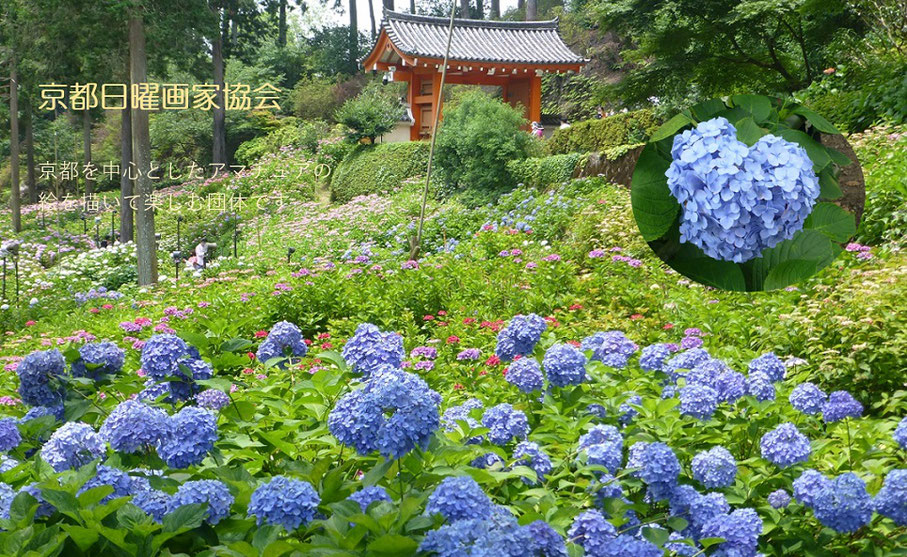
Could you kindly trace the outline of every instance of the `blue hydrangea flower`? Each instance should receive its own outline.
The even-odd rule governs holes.
[[[449,522],[473,519],[487,519],[491,517],[493,510],[493,504],[489,498],[475,480],[468,476],[461,476],[457,477],[447,477],[438,485],[429,497],[425,510],[428,515],[440,514]]]
[[[195,396],[195,400],[199,407],[216,412],[221,410],[230,404],[231,400],[228,394],[222,391],[215,389],[206,389]]]
[[[731,453],[723,447],[717,446],[709,450],[698,453],[693,459],[692,464],[693,477],[707,488],[713,489],[733,486],[737,471],[736,461]]]
[[[719,402],[727,402],[732,403],[736,401],[747,394],[746,377],[742,374],[733,370],[729,370],[719,374],[715,381],[714,387],[718,394],[718,398]]]
[[[378,451],[387,458],[399,458],[419,446],[424,448],[440,425],[439,407],[441,400],[440,395],[428,387],[424,380],[413,374],[386,366],[371,371],[371,377],[365,387],[351,392],[340,399],[329,415],[328,424],[329,430],[340,442],[354,447],[359,454],[366,455]]]
[[[603,405],[595,403],[588,405],[584,411],[589,414],[598,418],[603,419],[607,417],[607,411]]]
[[[371,504],[377,502],[382,501],[391,502],[392,500],[383,487],[377,486],[366,486],[349,496],[347,499],[358,503],[363,513],[365,513]]]
[[[536,520],[525,527],[528,531],[530,535],[531,541],[529,548],[529,555],[532,557],[567,557],[568,555],[564,538],[552,528],[549,524],[542,520]]]
[[[759,537],[763,530],[763,522],[755,510],[748,508],[742,508],[727,514],[722,514],[713,518],[702,526],[702,537],[724,538],[724,542],[720,543],[717,547],[719,554],[728,555],[755,556]]]
[[[259,486],[253,493],[248,508],[248,516],[256,516],[259,527],[262,523],[274,524],[282,526],[289,532],[296,530],[301,525],[307,524],[315,517],[321,497],[309,482],[275,475],[270,481]]]
[[[81,487],[77,493],[78,496],[90,489],[103,486],[109,486],[113,488],[113,492],[103,498],[100,502],[104,504],[116,498],[132,495],[133,482],[129,475],[124,471],[111,467],[103,465],[98,465],[95,476],[90,479]]]
[[[0,518],[6,519],[10,519],[10,511],[13,500],[17,494],[7,483],[0,482]]]
[[[596,425],[579,438],[579,446],[581,450],[599,444],[616,444],[618,448],[622,448],[623,438],[620,432],[616,427],[609,425]]]
[[[645,539],[637,538],[627,534],[621,534],[616,537],[607,541],[604,546],[601,555],[606,555],[610,557],[661,557],[665,554],[662,549]]]
[[[531,354],[535,346],[540,339],[542,334],[547,329],[547,324],[543,318],[535,314],[519,315],[513,317],[508,325],[498,333],[495,354],[503,361],[510,361],[519,355],[527,355]]]
[[[772,352],[767,352],[749,362],[748,370],[749,374],[762,373],[772,382],[783,381],[786,371],[786,367],[783,361],[776,355]]]
[[[117,373],[122,369],[125,358],[125,351],[112,342],[101,342],[83,344],[79,349],[80,356],[71,366],[72,375],[76,377],[86,377],[97,380],[103,375],[107,374],[112,375]]]
[[[618,410],[619,413],[618,420],[621,425],[628,425],[640,412],[633,406],[640,406],[642,403],[642,399],[640,395],[633,394],[624,402],[619,405]]]
[[[307,352],[307,347],[303,339],[301,331],[295,324],[286,321],[282,321],[277,323],[272,327],[264,341],[260,344],[256,354],[258,361],[264,363],[274,358],[284,358],[290,357],[303,358]],[[286,362],[282,360],[277,365],[282,369],[286,367]]]
[[[18,447],[22,439],[18,427],[16,418],[2,418],[0,421],[0,451],[4,452],[9,451]]]
[[[586,357],[580,350],[569,344],[563,343],[551,346],[544,354],[543,365],[551,386],[562,387],[581,384],[586,378]]]
[[[642,466],[644,461],[644,455],[649,443],[640,441],[635,443],[629,447],[626,468],[637,469],[633,476],[639,477],[639,470]]]
[[[808,507],[813,507],[817,494],[829,484],[829,479],[814,469],[806,469],[793,483],[793,493],[796,500],[800,503]]]
[[[641,369],[648,371],[663,371],[663,367],[666,361],[671,354],[671,351],[667,344],[655,344],[644,347],[640,355],[639,364]]]
[[[614,426],[606,425],[596,425],[589,432],[580,437],[579,444],[579,450],[587,455],[587,464],[603,466],[613,474],[619,470],[622,462],[622,455],[623,439],[619,431]]]
[[[620,499],[625,500],[623,490],[619,481],[615,476],[609,473],[603,473],[593,485],[592,488],[596,495],[596,501],[601,508],[607,499]]]
[[[105,444],[101,436],[89,425],[81,422],[67,422],[54,432],[41,449],[41,458],[51,466],[57,473],[69,469],[78,468],[105,454]]]
[[[162,436],[158,450],[158,454],[171,468],[185,468],[201,463],[212,448],[218,438],[217,419],[215,415],[209,411],[195,407],[185,407],[176,414],[170,417],[166,435]]]
[[[813,502],[813,510],[816,517],[822,524],[840,533],[847,533],[855,531],[869,523],[872,515],[872,501],[866,490],[865,483],[851,471],[840,475],[825,484],[815,495]]]
[[[170,507],[172,496],[165,492],[158,490],[149,488],[136,491],[131,501],[132,504],[139,508],[152,518],[155,522],[160,523]]]
[[[805,414],[812,415],[816,414],[820,412],[827,399],[826,394],[813,383],[805,382],[796,386],[792,391],[789,397],[789,401],[793,408]]]
[[[50,407],[46,406],[37,406],[30,408],[26,414],[19,420],[19,424],[23,424],[34,419],[37,419],[46,416],[53,416],[56,421],[64,421],[64,407],[62,403],[58,405]]]
[[[5,455],[0,455],[0,474],[4,473],[18,466],[20,463],[16,460]]]
[[[679,353],[675,355],[664,364],[664,371],[670,375],[672,380],[676,381],[679,370],[690,370],[700,363],[712,358],[705,349],[699,348],[693,348]]]
[[[791,496],[785,489],[778,489],[769,494],[767,498],[768,503],[775,509],[781,509],[787,507],[791,501]]]
[[[523,441],[518,444],[514,450],[513,456],[515,460],[515,464],[529,467],[536,473],[537,481],[533,481],[529,478],[525,477],[522,478],[524,482],[529,485],[535,485],[541,482],[544,477],[552,470],[552,464],[549,456],[541,449],[537,443],[527,441]]]
[[[659,442],[653,442],[646,445],[642,455],[642,465],[638,475],[649,487],[649,494],[656,500],[666,499],[670,494],[671,490],[676,486],[680,470],[680,464],[675,454],[666,444]]]
[[[751,147],[737,140],[735,127],[723,117],[699,123],[696,128],[675,135],[671,152],[673,160],[666,173],[669,191],[681,206],[680,241],[694,244],[714,259],[741,263],[759,256],[763,250],[790,238],[801,229],[819,195],[818,180],[811,161],[801,146],[773,135],[765,135]]]
[[[65,373],[65,361],[62,354],[56,349],[32,352],[20,361],[16,370],[20,383],[18,392],[23,402],[32,406],[46,406],[53,407],[61,404],[63,397],[63,385],[58,381]]]
[[[823,420],[827,423],[833,423],[848,418],[856,418],[861,416],[863,411],[863,407],[861,403],[854,399],[849,392],[841,390],[832,392],[827,400],[822,407]]]
[[[171,498],[168,513],[172,512],[185,505],[207,503],[208,507],[205,521],[212,525],[229,516],[231,507],[234,501],[234,497],[230,492],[226,484],[218,480],[200,480],[196,481],[189,481],[182,484]]]
[[[685,543],[686,538],[680,532],[671,532],[668,539],[669,541],[663,546],[666,550],[670,551],[672,555],[679,557],[692,557],[697,554],[698,550],[696,546],[689,543]]]
[[[707,420],[711,418],[717,408],[718,402],[718,394],[716,390],[710,387],[694,383],[682,387],[679,392],[680,406],[680,414],[687,415],[703,420]]]
[[[475,398],[471,398],[461,405],[450,407],[442,414],[441,421],[446,431],[454,431],[457,427],[457,421],[465,421],[472,428],[477,428],[481,426],[477,421],[469,415],[472,410],[483,408],[483,403]]]
[[[613,368],[622,369],[626,366],[629,359],[638,349],[638,345],[628,339],[622,331],[615,330],[606,332],[598,332],[584,339],[581,344],[581,351],[592,351],[592,359]]]
[[[503,445],[514,439],[521,440],[526,438],[529,429],[527,417],[522,411],[514,409],[510,404],[502,403],[486,410],[482,418],[482,425],[490,430],[488,434],[489,441],[498,445]]]
[[[170,425],[168,416],[161,409],[154,408],[136,400],[126,400],[118,405],[107,417],[100,428],[99,433],[104,440],[110,443],[113,450],[129,453],[134,453],[144,448],[155,447],[164,435],[168,433]]]
[[[470,461],[470,466],[482,469],[487,469],[495,467],[502,468],[504,467],[504,460],[496,454],[489,452]]]
[[[420,552],[430,553],[438,557],[526,557],[528,548],[532,546],[531,532],[527,527],[521,527],[512,516],[496,513],[491,520],[480,519],[462,520],[450,524],[446,524],[436,530],[429,531],[419,547]]]
[[[786,468],[795,464],[808,461],[811,451],[810,440],[799,431],[794,424],[787,422],[781,424],[771,431],[763,435],[760,441],[761,454],[763,458],[782,468]]]
[[[903,526],[907,525],[907,469],[896,469],[888,472],[884,480],[883,486],[879,491],[874,499],[873,504],[876,511],[880,514],[889,517],[899,526]]]
[[[706,525],[716,518],[725,515],[730,512],[730,506],[723,494],[714,492],[703,494],[697,494],[689,500],[688,516],[690,527],[690,532],[696,540],[707,537],[703,531]]]
[[[747,394],[762,402],[774,400],[776,394],[774,386],[767,376],[761,373],[753,373],[748,376],[747,381]]]
[[[907,417],[903,417],[900,421],[893,434],[893,438],[898,445],[903,449],[907,450]]]
[[[537,360],[531,357],[522,357],[517,359],[509,366],[506,376],[506,380],[524,393],[530,393],[541,390],[543,386],[544,378],[541,367]]]
[[[606,520],[603,514],[597,510],[589,510],[577,515],[567,533],[568,540],[583,547],[586,554],[591,556],[600,555],[607,555],[604,552],[608,542],[617,536],[617,529]]]
[[[159,334],[151,337],[143,347],[140,361],[142,368],[152,379],[161,380],[181,375],[179,367],[180,361],[193,357],[188,344],[176,335],[168,334]]]
[[[719,375],[726,372],[731,371],[729,366],[722,360],[715,358],[710,358],[697,363],[684,376],[687,385],[696,384],[709,387],[715,389]]]
[[[379,368],[386,365],[398,367],[402,364],[405,354],[403,347],[403,339],[399,334],[392,332],[383,332],[375,325],[368,323],[363,323],[358,326],[354,334],[343,347],[342,356],[354,373],[362,374],[367,376]]]

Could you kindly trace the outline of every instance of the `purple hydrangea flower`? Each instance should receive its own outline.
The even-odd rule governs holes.
[[[788,492],[783,489],[779,489],[772,492],[767,498],[768,503],[775,509],[781,509],[786,507],[791,503],[791,498]]]
[[[495,354],[503,361],[512,361],[517,355],[530,355],[548,325],[543,318],[535,314],[516,315],[507,326],[498,333]]]
[[[748,370],[749,374],[760,373],[764,374],[772,382],[783,381],[786,371],[786,367],[783,361],[772,352],[768,352],[754,359],[749,363]]]
[[[648,371],[663,371],[663,367],[666,361],[672,352],[666,344],[655,344],[644,347],[642,351],[639,360],[639,364],[642,369]]]
[[[81,422],[67,422],[54,432],[41,449],[41,458],[46,462],[57,472],[80,467],[105,454],[105,445],[101,436],[89,425]]]
[[[63,395],[63,385],[59,381],[65,372],[65,361],[62,354],[56,349],[45,351],[38,351],[30,353],[17,365],[16,372],[20,380],[19,395],[24,403],[34,406],[56,406],[62,403]]]
[[[350,495],[347,499],[358,503],[362,512],[365,513],[371,504],[377,502],[382,501],[391,502],[392,500],[383,487],[377,486],[367,486]]]
[[[515,360],[509,367],[506,376],[507,382],[515,386],[521,391],[525,393],[530,393],[541,390],[543,386],[544,379],[541,367],[537,360],[531,357],[522,357]]]
[[[586,357],[580,350],[569,344],[564,343],[552,345],[546,352],[543,361],[543,365],[551,386],[562,387],[581,384],[586,378],[585,366],[586,362]]]
[[[0,421],[0,451],[5,452],[12,450],[19,446],[22,440],[18,427],[16,418],[2,418]]]
[[[282,321],[277,323],[272,327],[264,341],[260,344],[256,354],[258,361],[265,363],[276,358],[281,358],[276,366],[282,369],[286,367],[285,359],[290,357],[301,358],[307,354],[307,347],[302,336],[301,330],[294,324],[287,321]]]
[[[118,405],[106,418],[99,431],[100,436],[109,443],[114,450],[129,453],[134,453],[142,449],[155,447],[162,438],[169,433],[170,423],[168,416],[161,409],[154,408],[136,400],[126,400]]]
[[[486,410],[482,418],[482,425],[489,429],[488,437],[490,442],[499,445],[503,445],[514,439],[522,440],[526,438],[529,429],[527,417],[522,411],[514,409],[510,404],[502,403]]]
[[[343,347],[342,356],[354,372],[368,376],[374,371],[386,365],[396,367],[400,366],[405,356],[402,337],[398,333],[388,332],[382,332],[376,325],[364,323],[358,326],[354,335]]]
[[[118,373],[122,368],[125,358],[125,351],[112,342],[101,342],[83,344],[79,349],[80,356],[71,366],[72,375],[76,377],[88,377],[96,380],[106,374],[112,375]]]
[[[216,412],[219,411],[230,404],[231,400],[228,394],[222,391],[215,389],[207,389],[196,395],[195,400],[199,407]]]
[[[615,330],[606,332],[598,332],[582,340],[581,351],[592,351],[592,360],[599,361],[608,366],[619,369],[626,367],[628,360],[637,350],[638,346],[628,338],[622,331]]]

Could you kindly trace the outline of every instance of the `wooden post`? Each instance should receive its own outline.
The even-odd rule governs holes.
[[[415,98],[419,93],[421,85],[421,79],[419,75],[413,73],[410,80],[408,88],[408,101],[413,118],[413,124],[410,131],[410,141],[417,141],[420,139],[421,117],[421,110],[419,106],[415,104]]]
[[[537,75],[533,75],[530,77],[529,104],[529,121],[541,122],[541,77]]]

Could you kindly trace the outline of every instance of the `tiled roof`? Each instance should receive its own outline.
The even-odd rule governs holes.
[[[531,64],[584,64],[586,60],[569,49],[558,33],[558,20],[522,22],[455,19],[450,54],[450,60],[498,63]],[[446,50],[449,18],[423,16],[394,12],[385,10],[381,29],[386,31],[394,46],[404,53],[414,57],[443,58]]]

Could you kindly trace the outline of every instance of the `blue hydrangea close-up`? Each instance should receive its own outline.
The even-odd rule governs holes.
[[[816,518],[824,525],[840,533],[847,533],[855,531],[869,523],[873,512],[871,499],[862,480],[851,471],[838,476],[824,484],[815,495],[812,507]]]
[[[131,477],[125,472],[116,468],[98,464],[95,476],[82,485],[77,493],[79,495],[90,489],[103,486],[109,486],[113,488],[113,491],[102,499],[101,504],[106,503],[116,498],[129,496],[133,494],[133,482]]]
[[[480,519],[488,519],[493,513],[493,503],[474,479],[468,476],[460,476],[458,477],[447,477],[438,485],[429,497],[426,507],[426,513],[430,515],[440,514],[449,522],[455,522],[459,520]]]
[[[508,325],[498,333],[495,354],[503,361],[511,361],[517,356],[531,354],[535,346],[540,339],[542,334],[547,329],[547,324],[541,316],[534,314],[514,316]]]
[[[153,379],[161,380],[180,375],[179,365],[182,360],[193,357],[189,346],[185,341],[173,334],[159,334],[151,337],[143,346],[140,360],[142,369]]]
[[[718,401],[732,403],[736,401],[747,394],[747,388],[746,377],[741,373],[731,370],[726,370],[717,376],[714,387],[718,394]]]
[[[529,527],[520,527],[515,518],[497,512],[489,519],[480,519],[460,520],[451,524],[444,524],[439,529],[429,531],[419,547],[420,552],[427,553],[437,557],[528,557],[533,544]]]
[[[63,386],[58,381],[64,374],[66,370],[66,361],[58,349],[51,350],[31,352],[19,363],[16,370],[20,383],[18,392],[23,402],[32,406],[58,406],[63,400]]]
[[[488,436],[490,442],[499,445],[503,445],[514,439],[521,440],[526,438],[529,429],[527,417],[524,412],[513,408],[510,404],[502,403],[486,410],[482,417],[482,425],[489,429]]]
[[[159,456],[172,468],[184,468],[200,464],[218,439],[217,422],[216,416],[210,411],[196,407],[187,406],[169,418],[169,426],[166,435],[162,436],[158,452]]]
[[[907,417],[903,417],[893,433],[893,437],[896,443],[903,449],[907,450]]]
[[[354,447],[359,454],[365,455],[378,451],[387,458],[398,458],[418,447],[424,448],[440,425],[439,406],[442,398],[418,376],[387,366],[371,370],[371,377],[363,388],[355,390],[341,398],[329,415],[328,422],[329,430],[340,442]]]
[[[702,537],[721,538],[725,540],[717,546],[718,555],[738,555],[742,557],[755,557],[759,538],[763,530],[763,522],[755,510],[748,508],[741,508],[727,514],[718,515],[702,526]]]
[[[731,453],[723,447],[717,446],[709,450],[698,453],[692,460],[693,477],[707,488],[713,489],[733,486],[737,471],[736,461]]]
[[[544,376],[540,365],[536,359],[531,357],[522,357],[515,360],[509,367],[507,371],[506,378],[507,382],[518,388],[521,392],[530,393],[541,390],[544,383]]]
[[[691,416],[703,420],[707,420],[711,418],[717,408],[718,402],[718,394],[716,390],[708,386],[694,383],[684,386],[679,390],[680,408],[681,414]]]
[[[648,540],[641,538],[637,538],[628,534],[621,534],[606,542],[600,555],[611,557],[663,557],[664,551]],[[589,554],[594,556],[600,554]]]
[[[747,394],[762,402],[770,401],[775,399],[776,393],[775,387],[768,377],[762,373],[752,373],[747,378]]]
[[[18,421],[14,418],[2,418],[0,421],[0,451],[5,452],[9,451],[18,447],[22,440],[22,438],[18,428]]]
[[[54,432],[41,449],[41,458],[51,466],[57,472],[69,469],[78,468],[105,454],[105,444],[102,438],[90,425],[80,422],[67,422]]]
[[[80,357],[74,361],[71,367],[71,374],[76,377],[87,377],[93,379],[97,379],[106,374],[111,375],[118,373],[122,369],[125,358],[125,351],[112,342],[101,342],[83,344],[79,349]]]
[[[886,474],[883,485],[874,498],[873,503],[876,512],[891,519],[899,526],[907,526],[907,469],[893,469]]]
[[[622,331],[614,330],[606,332],[598,332],[584,339],[581,344],[581,351],[592,351],[592,360],[599,361],[608,366],[618,369],[622,369],[626,366],[629,359],[638,349],[638,345],[630,340]]]
[[[776,355],[772,352],[768,352],[750,361],[748,368],[749,374],[762,373],[766,375],[772,383],[784,380],[786,371],[786,367],[783,361]]]
[[[231,403],[230,395],[218,389],[206,389],[195,396],[196,403],[199,407],[216,412],[221,410]]]
[[[514,450],[513,456],[515,460],[515,465],[527,466],[535,472],[538,481],[532,481],[530,478],[524,477],[523,481],[531,486],[542,482],[544,478],[553,468],[550,457],[542,450],[536,442],[524,441],[518,444]]]
[[[108,442],[114,450],[129,453],[133,453],[145,448],[155,448],[162,437],[168,434],[170,425],[169,417],[161,410],[147,405],[136,400],[126,400],[118,405],[107,417],[100,428],[99,433],[104,440]]]
[[[588,510],[577,515],[567,533],[567,539],[573,543],[582,546],[586,554],[591,556],[604,555],[605,548],[608,542],[617,536],[617,530],[611,523],[607,521],[602,513],[597,510]]]
[[[662,442],[655,442],[646,444],[641,456],[642,461],[639,476],[649,487],[649,492],[655,500],[666,499],[676,484],[681,468],[678,460],[672,449]]]
[[[799,431],[794,424],[787,422],[781,424],[771,431],[763,435],[760,441],[761,455],[765,459],[781,468],[785,468],[808,460],[811,452],[811,447],[809,439]]]
[[[545,353],[543,360],[543,364],[549,383],[556,387],[562,387],[582,384],[586,379],[586,357],[580,350],[569,344],[564,343],[551,346]]]
[[[195,481],[188,481],[182,484],[170,500],[169,513],[185,505],[207,503],[208,505],[205,521],[212,525],[229,516],[231,507],[234,501],[234,497],[223,482],[216,480],[199,480]]]
[[[303,339],[301,331],[296,325],[287,321],[282,321],[277,323],[272,327],[264,341],[260,344],[256,354],[257,359],[263,363],[275,358],[286,358],[290,357],[301,358],[307,354],[307,347]],[[282,361],[278,363],[278,367],[285,368],[286,362]]]
[[[368,375],[382,366],[388,365],[399,368],[405,357],[402,338],[399,334],[392,332],[383,332],[375,325],[368,323],[363,323],[358,326],[353,336],[345,344],[342,351],[342,356],[354,373]]]
[[[821,473],[813,469],[806,469],[793,483],[793,493],[794,497],[799,503],[808,507],[812,507],[819,492],[829,484],[829,480]]]
[[[805,382],[797,385],[792,391],[789,397],[789,402],[793,408],[805,414],[812,415],[816,414],[820,412],[827,399],[827,395],[818,387],[814,383]]]
[[[386,490],[382,487],[378,486],[367,486],[350,495],[348,499],[357,503],[358,503],[363,513],[365,513],[371,504],[376,502],[383,501],[390,502],[392,501]]]
[[[769,494],[767,498],[768,503],[775,509],[781,509],[787,507],[791,501],[791,496],[785,489],[778,489]]]
[[[861,416],[863,412],[863,405],[852,396],[849,392],[841,390],[830,393],[828,399],[822,406],[822,414],[823,420],[827,423],[833,423],[848,418],[857,418]]]
[[[663,371],[664,364],[672,353],[667,344],[654,344],[644,347],[640,355],[639,362],[640,368],[647,371]]]
[[[530,536],[531,542],[529,548],[529,557],[567,557],[568,555],[564,538],[558,533],[546,522],[542,520],[537,520],[525,526]]]
[[[258,525],[265,523],[283,526],[288,532],[294,531],[302,525],[308,524],[315,516],[320,502],[320,496],[310,483],[305,481],[281,476],[275,476],[268,482],[261,485],[253,492],[248,508],[248,516],[256,516]]]
[[[773,135],[765,135],[750,148],[736,138],[737,129],[722,116],[699,123],[696,127],[675,136],[671,151],[672,161],[666,173],[669,191],[681,206],[680,225],[680,241],[692,243],[713,259],[742,263],[758,257],[762,251],[790,238],[802,228],[819,195],[819,183],[811,161],[801,146]]]

